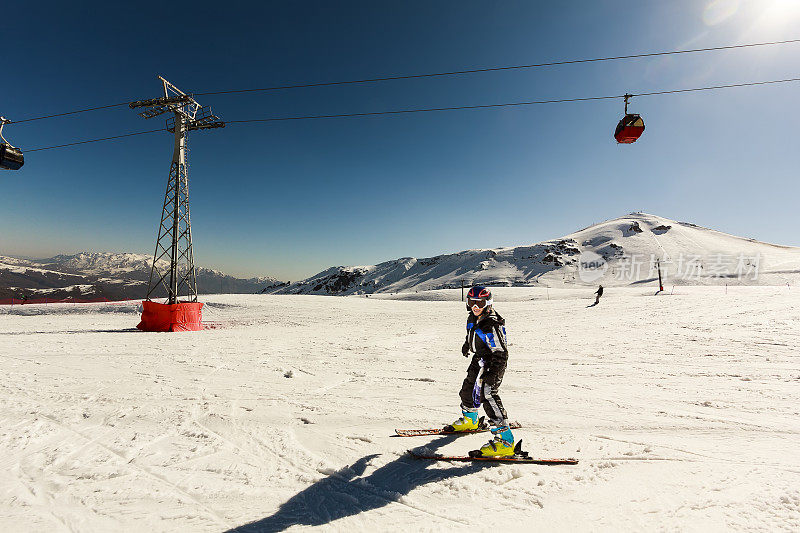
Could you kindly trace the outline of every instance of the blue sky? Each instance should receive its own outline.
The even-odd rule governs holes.
[[[637,144],[618,147],[610,136],[624,109],[621,100],[389,116],[240,125],[191,135],[190,184],[195,263],[241,276],[266,275],[296,281],[333,265],[371,264],[404,256],[422,257],[466,249],[527,244],[567,234],[592,223],[640,210],[770,242],[800,246],[796,214],[800,188],[797,141],[800,83],[633,99],[630,110],[643,114],[648,128]],[[689,0],[628,2],[587,0],[564,2],[247,2],[168,4],[153,10],[142,4],[36,2],[15,4],[15,18],[5,21],[2,41],[6,62],[0,86],[0,114],[15,119],[159,96],[159,73],[189,93],[445,71],[635,53],[800,38],[800,1]],[[799,77],[800,43],[771,47],[504,72],[196,98],[227,120],[297,115],[345,113],[607,95]],[[0,254],[44,257],[83,250],[152,253],[172,151],[171,135],[165,133],[28,154],[22,171],[0,173],[2,224]],[[126,107],[5,127],[10,142],[26,149],[161,127],[161,118],[146,121]]]

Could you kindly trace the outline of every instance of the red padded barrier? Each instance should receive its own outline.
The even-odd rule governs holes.
[[[162,304],[150,301],[143,301],[142,321],[136,327],[142,331],[161,332],[190,331],[199,331],[203,329],[201,321],[203,303],[195,302],[183,302],[175,304]]]

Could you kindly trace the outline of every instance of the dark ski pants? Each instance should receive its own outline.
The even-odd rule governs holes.
[[[507,358],[500,356],[493,356],[485,366],[481,375],[480,356],[474,355],[467,371],[467,375],[463,382],[460,394],[462,409],[478,408],[482,404],[491,424],[497,426],[507,425],[507,414],[498,393],[507,365]],[[479,388],[475,387],[477,379],[480,379]]]

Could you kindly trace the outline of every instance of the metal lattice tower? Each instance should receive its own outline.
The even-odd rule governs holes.
[[[190,96],[180,90],[161,76],[165,96],[153,99],[132,102],[128,105],[132,108],[146,107],[140,116],[149,119],[165,113],[173,113],[166,121],[166,129],[174,134],[174,148],[153,261],[148,288],[147,299],[161,286],[167,291],[169,304],[179,303],[179,295],[185,294],[188,302],[197,302],[197,284],[193,256],[189,203],[187,149],[187,135],[189,131],[225,127],[224,123],[207,108],[202,107]],[[165,269],[163,263],[169,257],[169,269]]]

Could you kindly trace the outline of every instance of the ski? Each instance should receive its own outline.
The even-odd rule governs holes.
[[[481,433],[489,430],[489,426],[483,421],[483,417],[481,417],[480,425],[477,429],[466,431],[454,431],[451,426],[445,426],[444,428],[432,429],[395,429],[396,435],[402,437],[408,437],[432,435],[461,435]],[[513,422],[508,425],[512,429],[518,429],[522,427],[518,422]]]
[[[409,455],[417,459],[426,460],[457,462],[483,462],[518,463],[544,465],[573,465],[578,464],[578,460],[574,458],[541,458],[525,456],[485,457],[455,456],[446,456],[437,454],[431,455],[419,454],[409,449]]]
[[[510,456],[490,457],[482,456],[476,451],[464,456],[449,456],[438,454],[430,454],[413,450],[408,450],[408,454],[416,459],[442,461],[459,462],[489,462],[512,463],[519,463],[545,465],[573,465],[578,464],[578,459],[572,458],[544,458],[532,457],[526,452],[521,450],[521,440],[515,448],[515,454]]]

